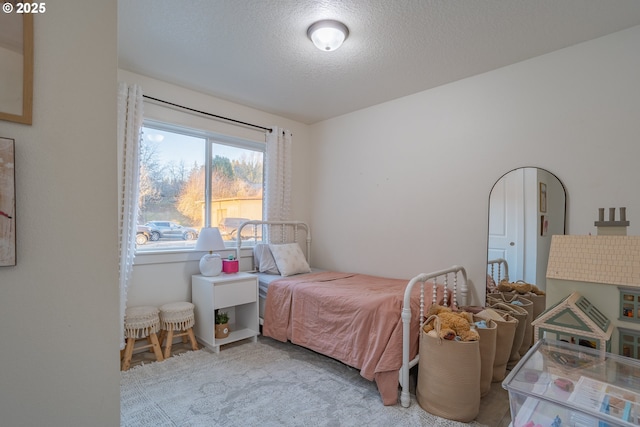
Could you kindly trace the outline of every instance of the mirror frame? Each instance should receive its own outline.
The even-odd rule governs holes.
[[[536,166],[522,166],[511,169],[500,176],[498,178],[493,184],[489,192],[489,197],[490,199],[491,193],[498,182],[507,175],[512,172],[521,169],[529,169],[527,168],[535,169],[539,169],[544,171],[554,176],[558,181],[562,187],[565,193],[564,208],[565,213],[565,217],[563,225],[563,231],[566,235],[567,223],[567,193],[566,188],[562,180],[554,173],[544,168]],[[490,203],[487,210],[488,214],[490,214]]]
[[[557,179],[561,186],[564,192],[564,209],[563,234],[567,234],[567,228],[568,214],[567,210],[568,202],[568,195],[566,187],[564,183],[556,174],[545,168],[536,166],[522,166],[513,168],[499,176],[492,186],[489,192],[489,196],[487,212],[488,213],[487,220],[487,230],[489,230],[491,214],[491,195],[498,182],[510,173],[520,169],[536,169],[544,171]],[[489,262],[489,237],[487,232],[486,259]]]
[[[33,30],[33,15],[28,13],[20,14],[15,13],[10,15],[16,19],[23,18],[23,79],[22,86],[23,90],[22,101],[22,114],[14,114],[0,111],[0,120],[10,121],[30,125],[32,124],[33,88],[34,43]]]

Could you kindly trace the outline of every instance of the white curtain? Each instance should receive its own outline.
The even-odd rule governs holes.
[[[266,140],[265,200],[265,220],[274,221],[280,221],[291,220],[291,188],[292,166],[292,135],[289,130],[273,127],[272,132],[267,133]]]
[[[131,85],[121,82],[118,88],[118,194],[119,204],[118,208],[119,222],[119,279],[120,301],[120,348],[124,349],[124,318],[126,306],[128,284],[132,269],[135,252],[135,240],[137,228],[139,187],[139,146],[143,114],[143,106],[142,89],[137,85]]]

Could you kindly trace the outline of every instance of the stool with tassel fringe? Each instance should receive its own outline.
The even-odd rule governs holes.
[[[122,361],[121,370],[125,371],[129,369],[134,348],[137,350],[148,348],[152,349],[158,362],[164,360],[157,334],[160,328],[159,310],[155,307],[149,306],[128,307],[125,312],[125,328],[126,346],[124,350],[124,356]],[[147,338],[147,344],[142,346],[135,347],[136,340]]]
[[[176,337],[182,337],[182,341],[186,343],[188,338],[191,344],[192,350],[198,350],[198,346],[194,335],[193,328],[195,322],[194,313],[194,304],[187,302],[175,302],[162,305],[159,309],[160,313],[161,332],[160,333],[160,344],[162,345],[166,338],[166,343],[163,357],[167,358],[171,356],[172,341]],[[176,335],[174,332],[178,332]]]

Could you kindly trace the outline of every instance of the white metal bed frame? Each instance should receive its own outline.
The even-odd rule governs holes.
[[[424,292],[424,285],[428,282],[443,285],[447,290],[453,284],[451,305],[455,307],[466,305],[468,291],[466,270],[460,266],[453,266],[446,269],[430,273],[423,273],[416,276],[409,281],[405,289],[401,318],[403,322],[403,348],[402,365],[399,371],[399,382],[401,386],[401,406],[410,407],[409,376],[409,370],[419,362],[419,354],[410,360],[411,332],[410,328],[412,316],[411,303],[411,294],[415,285],[420,285],[420,302],[419,323],[421,329],[426,319],[424,308],[425,297]],[[269,221],[251,220],[243,223],[238,227],[236,241],[236,249],[237,259],[240,259],[243,240],[250,240],[257,243],[284,243],[299,242],[298,234],[301,230],[305,232],[306,254],[307,260],[310,264],[311,234],[308,224],[301,221]],[[251,226],[253,230],[253,234],[242,233],[244,227]],[[436,302],[437,286],[433,286],[432,304]],[[448,305],[446,290],[444,304]],[[258,227],[262,227],[262,233],[258,233]],[[256,265],[252,264],[254,270]]]
[[[506,260],[502,258],[496,258],[498,259],[488,260],[487,264],[490,271],[490,275],[494,281],[497,286],[501,280],[505,279],[509,282],[509,277],[508,264]]]

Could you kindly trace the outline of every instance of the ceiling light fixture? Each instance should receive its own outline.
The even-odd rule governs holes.
[[[339,48],[349,35],[349,30],[343,23],[333,20],[321,20],[313,24],[308,28],[307,35],[317,48],[324,51],[333,51]]]

